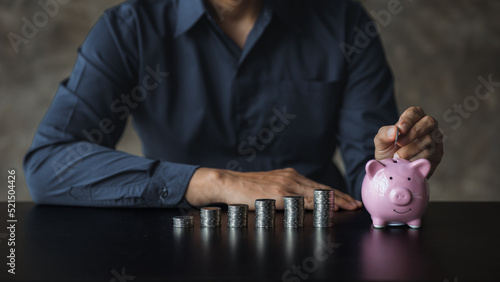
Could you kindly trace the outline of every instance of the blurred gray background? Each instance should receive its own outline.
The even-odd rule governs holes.
[[[397,13],[391,13],[388,7],[389,0],[361,0],[367,11],[381,15],[380,31],[387,56],[395,77],[397,102],[401,111],[412,105],[419,105],[438,120],[445,135],[445,155],[441,164],[430,181],[431,189],[431,200],[500,201],[500,141],[500,106],[499,102],[500,86],[491,86],[489,98],[478,99],[475,95],[476,88],[481,84],[478,77],[500,82],[500,1],[492,0],[473,1],[465,0],[412,0],[401,1]],[[29,147],[38,124],[49,106],[60,81],[69,75],[76,58],[76,51],[90,29],[105,9],[121,2],[116,0],[68,1],[59,5],[58,10],[44,19],[43,10],[37,1],[12,1],[0,0],[0,184],[0,200],[5,201],[7,197],[7,169],[15,169],[17,176],[17,200],[31,200],[26,185],[22,168],[22,158]],[[7,36],[11,32],[21,36],[24,17],[33,23],[33,16],[39,16],[40,26],[32,38],[19,45],[17,54]],[[139,140],[129,126],[117,149],[141,155]],[[486,87],[479,92],[486,96]],[[458,113],[458,107],[462,107],[463,113]]]

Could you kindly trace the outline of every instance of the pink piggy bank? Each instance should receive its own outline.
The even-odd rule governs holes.
[[[430,162],[425,159],[421,159],[411,162],[404,159],[385,159],[381,161],[371,160],[365,166],[366,174],[362,186],[362,199],[365,207],[370,214],[375,228],[380,228],[390,225],[402,225],[407,224],[412,228],[419,228],[421,225],[421,218],[425,210],[429,200],[429,190],[426,178],[430,170],[431,166]]]

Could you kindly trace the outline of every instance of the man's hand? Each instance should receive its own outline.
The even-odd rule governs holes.
[[[198,206],[206,205],[211,203],[242,204],[248,204],[251,210],[255,209],[254,203],[256,199],[263,198],[276,199],[276,209],[283,209],[284,205],[283,196],[294,195],[300,195],[304,196],[305,209],[314,209],[314,189],[331,189],[331,188],[313,181],[303,176],[292,168],[282,169],[264,172],[238,172],[219,169],[199,168],[194,174],[190,182],[185,195],[186,199],[191,205]],[[355,200],[348,195],[335,190],[335,210],[342,208],[348,210],[354,210],[362,206],[361,202]]]
[[[431,169],[428,178],[432,175],[442,158],[443,154],[443,146],[442,135],[438,128],[438,122],[430,116],[426,115],[422,108],[418,107],[410,107],[402,114],[398,122],[394,125],[381,127],[374,139],[375,147],[375,158],[379,160],[387,158],[400,158],[412,161],[422,158],[427,158],[431,163]],[[394,145],[396,134],[396,128],[399,128],[400,135],[396,147]]]

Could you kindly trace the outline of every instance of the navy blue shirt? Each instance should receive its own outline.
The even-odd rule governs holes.
[[[380,126],[396,123],[397,117],[392,78],[379,39],[374,32],[374,24],[358,4],[348,1],[266,1],[242,50],[227,36],[208,12],[203,1],[128,1],[106,11],[93,28],[79,50],[77,59],[70,77],[62,82],[48,111],[40,125],[24,161],[27,182],[34,202],[45,204],[104,206],[171,207],[183,202],[185,191],[192,175],[198,166],[245,171],[263,171],[291,167],[307,177],[350,194],[359,199],[365,163],[374,155],[373,139]],[[130,117],[142,142],[144,157],[114,150]],[[341,149],[346,171],[345,179],[331,161],[337,146]]]

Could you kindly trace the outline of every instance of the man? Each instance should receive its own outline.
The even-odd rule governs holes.
[[[131,1],[108,10],[96,24],[81,47],[72,75],[62,82],[54,100],[39,128],[23,163],[33,201],[43,204],[102,206],[173,207],[185,201],[195,206],[217,203],[246,203],[252,208],[256,198],[275,198],[278,208],[283,208],[283,195],[304,195],[306,208],[313,209],[313,189],[318,188],[335,188],[336,207],[351,210],[361,207],[360,190],[365,163],[372,158],[382,159],[396,157],[410,159],[429,158],[433,172],[443,155],[442,144],[435,139],[437,122],[417,107],[407,109],[398,120],[391,77],[380,42],[373,30],[374,25],[358,4],[347,1]],[[114,150],[130,115],[143,144],[144,158]],[[331,160],[337,144],[341,150],[346,170],[344,179]],[[372,28],[372,36],[360,46],[356,31]],[[402,134],[395,149],[396,126]]]

